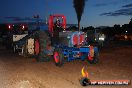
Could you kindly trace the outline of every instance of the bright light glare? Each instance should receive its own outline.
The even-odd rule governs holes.
[[[104,38],[99,38],[99,40],[103,40],[104,42]]]

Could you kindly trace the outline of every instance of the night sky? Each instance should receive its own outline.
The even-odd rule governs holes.
[[[1,0],[0,3],[0,22],[11,22],[11,19],[4,18],[7,17],[18,17],[22,18],[27,17],[33,17],[33,15],[35,15],[39,14],[42,19],[44,19],[50,14],[62,14],[66,15],[67,19],[67,22],[70,23],[74,24],[77,23],[77,19],[74,7],[73,6],[73,0]],[[126,23],[127,24],[130,20],[131,17],[132,19],[132,0],[88,0],[86,3],[84,11],[81,22],[82,27],[83,26],[95,26],[93,27],[102,26],[112,26],[115,24],[121,24],[121,25]]]

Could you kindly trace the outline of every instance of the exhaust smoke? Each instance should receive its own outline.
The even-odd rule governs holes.
[[[80,23],[83,12],[84,11],[85,3],[86,0],[74,0],[73,2],[75,10],[77,15],[78,23],[78,28],[80,32]]]

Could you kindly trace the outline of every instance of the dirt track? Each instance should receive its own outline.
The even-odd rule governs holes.
[[[79,79],[81,76],[81,69],[83,66],[87,66],[87,71],[88,69],[90,79],[93,80],[103,80],[124,79],[128,79],[132,80],[132,46],[124,46],[122,45],[117,47],[117,45],[112,45],[108,48],[104,48],[100,53],[100,61],[98,64],[92,65],[88,64],[87,61],[79,61],[79,60],[71,62],[66,62],[63,67],[60,68],[55,66],[53,62],[54,61],[47,62],[43,62],[41,63],[35,62],[35,59],[20,57],[22,56],[15,55],[11,53],[3,48],[0,49],[0,88],[79,88],[83,87],[79,84]],[[129,86],[91,86],[85,88],[132,88],[132,85],[127,85]]]

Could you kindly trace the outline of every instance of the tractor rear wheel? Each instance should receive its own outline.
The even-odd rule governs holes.
[[[57,66],[61,67],[64,63],[64,57],[63,52],[61,48],[56,48],[54,51],[54,59],[56,66]]]
[[[38,39],[39,43],[39,53],[36,59],[38,59],[36,60],[42,62],[49,61],[50,59],[47,53],[48,49],[48,47],[52,46],[51,45],[51,41],[49,36],[48,31],[39,31],[38,33],[38,37],[39,41]],[[38,53],[38,52],[37,51],[37,53]]]

